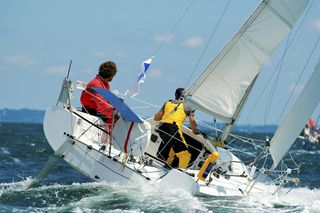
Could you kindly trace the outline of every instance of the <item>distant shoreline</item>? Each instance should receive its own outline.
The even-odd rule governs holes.
[[[44,110],[40,110],[24,109],[26,108],[20,109],[10,109],[4,108],[6,109],[0,109],[0,122],[11,123],[31,123],[42,124],[43,122],[45,112]]]
[[[28,124],[43,124],[43,122],[45,111],[43,110],[21,109],[10,109],[4,108],[6,109],[0,109],[0,123],[7,123]],[[270,125],[253,125],[249,124],[247,125],[237,125],[233,128],[233,132],[255,133],[274,133],[277,128],[277,126],[272,124]],[[223,128],[223,124],[216,124],[219,129]]]

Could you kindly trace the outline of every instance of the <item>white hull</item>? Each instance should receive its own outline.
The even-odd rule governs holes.
[[[105,144],[105,150],[99,150],[103,144],[104,133],[86,121],[101,125],[96,117],[77,111],[71,112],[67,109],[59,107],[51,107],[46,112],[44,122],[44,131],[49,143],[57,155],[61,157],[71,166],[85,175],[96,181],[116,182],[122,184],[131,184],[144,182],[148,184],[158,184],[164,187],[171,188],[176,187],[186,189],[196,194],[198,193],[215,196],[244,196],[250,193],[273,191],[275,187],[255,182],[257,181],[250,180],[246,166],[235,156],[230,152],[220,147],[215,147],[200,135],[193,135],[189,129],[185,128],[183,132],[193,138],[192,143],[197,143],[198,148],[201,145],[202,149],[192,153],[194,156],[190,165],[187,170],[165,168],[163,162],[157,157],[157,153],[160,146],[160,136],[154,141],[150,140],[145,144],[145,148],[140,155],[132,158],[115,148],[116,146]],[[204,152],[207,151],[211,152],[216,150],[219,152],[220,156],[216,163],[221,167],[224,174],[216,175],[211,174],[207,177],[206,182],[197,179],[197,175],[200,169],[199,163],[204,160]],[[124,123],[119,122],[114,129],[113,141],[120,141],[116,137],[120,130],[124,133]],[[133,128],[132,133],[135,137],[142,128]],[[151,131],[154,136],[158,136],[158,133],[154,132],[152,127]],[[151,127],[155,125],[154,121],[150,120]],[[141,137],[149,135],[145,132]],[[131,138],[128,142],[135,141]]]
[[[213,144],[210,140],[200,135],[194,135],[190,129],[183,127],[183,131],[191,158],[187,169],[174,169],[165,167],[169,153],[155,128],[158,124],[152,119],[143,121],[124,103],[120,101],[118,97],[108,90],[97,88],[92,88],[119,111],[122,116],[115,124],[112,134],[112,144],[110,143],[109,134],[105,134],[105,128],[98,118],[75,110],[57,106],[49,108],[46,112],[44,123],[44,131],[48,141],[57,156],[62,158],[73,167],[94,180],[128,184],[145,182],[149,184],[158,184],[164,187],[173,188],[183,188],[195,193],[217,196],[243,196],[254,193],[269,192],[274,193],[290,180],[288,176],[293,172],[287,166],[279,172],[272,169],[267,170],[268,174],[275,173],[280,175],[272,181],[264,174],[267,164],[269,149],[276,166],[290,147],[296,132],[301,130],[300,125],[312,109],[320,100],[312,100],[312,107],[303,107],[314,95],[311,90],[316,87],[312,85],[307,87],[305,98],[301,99],[292,115],[286,123],[276,141],[272,140],[270,144],[265,142],[261,147],[253,144],[255,151],[257,147],[262,150],[248,167],[229,150]],[[279,43],[285,38],[308,4],[308,0],[294,1],[286,0],[280,1],[268,0],[262,2],[241,28],[187,91],[185,101],[190,103],[195,108],[223,121],[227,125],[223,133],[219,136],[219,140],[226,141],[234,124],[246,102],[261,71],[263,66]],[[66,78],[63,84],[57,104],[67,104],[71,102],[74,83]],[[207,166],[211,156],[216,150],[220,155],[214,165]],[[85,89],[85,82],[76,82],[77,88]],[[49,169],[45,167],[39,176],[40,180]],[[208,176],[197,178],[206,169]],[[291,131],[291,123],[296,131]],[[300,122],[294,122],[299,118]],[[252,169],[249,174],[248,168]],[[304,109],[306,113],[301,113]],[[291,138],[287,138],[289,133]]]

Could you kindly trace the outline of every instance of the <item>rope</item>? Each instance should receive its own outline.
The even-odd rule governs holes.
[[[198,60],[197,61],[195,67],[194,67],[190,76],[185,86],[186,87],[187,87],[192,77],[200,62],[209,45],[210,44],[213,37],[217,29],[221,22],[221,21],[225,14],[230,4],[231,0],[229,0],[220,17],[211,34],[209,39],[201,53]]]
[[[187,12],[191,7],[195,0],[192,0],[178,20],[170,31],[168,34],[167,32],[167,34],[164,40],[163,40],[158,48],[153,55],[154,56],[158,55],[157,54],[164,45],[168,39],[169,37],[176,28],[183,18]]]
[[[231,135],[231,136],[236,138],[240,140],[245,143],[254,144],[255,141],[253,139],[246,137],[235,135]],[[250,156],[255,156],[251,153],[245,152],[244,151],[238,150],[240,154],[241,152]],[[264,159],[263,165],[265,165],[267,161],[266,161],[268,156],[266,155],[261,158],[262,159]],[[144,172],[145,173],[156,173],[161,171],[163,170],[158,170],[160,171]],[[195,147],[189,145],[191,148],[199,151],[201,150],[195,148]],[[193,162],[189,162],[189,163],[187,167],[191,166]],[[280,177],[284,180],[286,178],[284,177]],[[209,126],[211,125],[209,125],[204,123],[204,125]],[[94,159],[96,160],[100,163],[102,163],[97,160],[99,159]],[[231,147],[231,149],[237,150],[235,149]],[[129,167],[127,167],[127,168],[133,170]],[[90,154],[90,156],[94,158],[94,156],[91,156]],[[188,171],[188,169],[187,169],[184,171]],[[141,175],[145,177],[147,176]],[[105,165],[104,165],[102,166],[107,166]],[[136,170],[135,170],[133,171],[138,171]],[[246,139],[248,140],[243,140]],[[166,132],[165,134],[167,134]],[[110,144],[109,146],[111,146]],[[278,180],[277,178],[276,180]]]
[[[84,131],[79,137],[79,138],[83,136],[91,127],[94,127],[101,130],[101,129],[94,125],[99,121],[103,121],[105,125],[105,127],[114,126],[114,120],[115,122],[114,115],[112,117],[112,123],[110,124],[105,123],[99,116],[94,116],[98,118],[95,122],[92,123],[88,122],[89,123],[92,125],[90,126],[85,130]],[[112,143],[113,141],[120,147],[119,143],[115,139],[112,135],[112,131],[111,133],[106,130],[102,131],[108,135],[108,144]],[[106,101],[102,98],[101,98],[86,90],[82,90],[85,92],[93,97],[94,97],[101,101]],[[87,114],[90,114],[87,109],[83,106]],[[101,141],[101,144],[105,143]]]
[[[134,97],[130,98],[136,101],[139,101],[140,102],[148,105],[159,109],[161,108],[161,106],[153,104],[149,102],[144,101],[140,99],[138,99]]]
[[[285,106],[282,111],[277,122],[278,125],[279,123],[279,122],[284,113],[285,110],[293,94],[296,89],[297,85],[306,69],[306,67],[310,60],[320,40],[320,37],[319,37],[314,47],[311,52],[311,54],[310,54],[308,59],[304,66],[304,67],[299,77],[296,82],[295,86],[290,95],[285,105]]]
[[[265,86],[261,92],[257,97],[258,97],[252,108],[248,114],[248,115],[246,118],[245,123],[247,122],[249,118],[252,114],[252,113],[256,107],[261,98],[262,98],[265,91],[271,81],[271,79],[274,75],[281,63],[284,63],[281,61],[285,59],[282,57],[278,63],[272,74],[270,76]],[[302,26],[302,25],[305,21],[306,17],[313,5],[313,4],[314,3],[310,4],[306,12],[298,26],[297,29],[294,34],[291,41],[290,40],[288,47],[286,48],[290,48],[292,44],[294,45],[296,44],[292,42],[296,39],[296,38],[298,34],[298,31],[299,33]],[[283,51],[286,52],[287,50]]]
[[[279,77],[282,70],[283,65],[284,63],[284,59],[286,55],[289,45],[289,43],[291,35],[291,31],[290,31],[286,44],[285,48],[284,53],[283,53],[279,63],[281,65],[276,67],[279,67],[274,86],[272,89],[272,92],[270,94],[269,99],[268,103],[269,102],[268,106],[266,107],[264,120],[264,124],[265,126],[271,107],[272,103],[274,99],[275,92],[279,81]]]

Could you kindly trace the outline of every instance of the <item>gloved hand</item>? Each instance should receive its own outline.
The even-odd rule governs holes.
[[[197,135],[202,133],[197,129],[193,132],[193,133]]]
[[[114,119],[119,119],[121,117],[117,110],[115,108],[113,112]]]

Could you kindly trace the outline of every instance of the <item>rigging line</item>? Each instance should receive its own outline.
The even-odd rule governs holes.
[[[300,29],[303,23],[304,23],[307,16],[309,14],[310,19],[315,16],[315,15],[311,13],[311,9],[312,9],[317,5],[314,5],[316,0],[312,0],[311,3],[308,4],[308,7],[300,23],[299,24],[299,25],[296,31],[298,31],[296,32],[300,31]],[[296,34],[298,33],[296,33],[294,37],[296,37]],[[314,10],[313,13],[315,13]],[[294,46],[296,44],[295,42]]]
[[[247,122],[249,118],[252,114],[252,113],[256,107],[258,103],[262,97],[262,93],[263,95],[267,87],[271,81],[271,79],[276,71],[281,62],[281,60],[280,60],[277,65],[275,69],[268,79],[266,84],[264,88],[260,94],[259,95],[257,99],[252,108],[248,114],[248,116],[246,118],[245,123]],[[293,36],[288,48],[290,48],[292,43],[293,43],[293,40],[295,40],[297,35],[301,28],[303,23],[304,23],[307,16],[307,14],[309,14],[311,8],[313,8],[313,5],[314,1],[312,1],[312,2],[309,6],[297,28],[296,32],[295,32],[294,36]]]
[[[316,123],[316,127],[320,119],[320,114],[317,119],[315,125]]]
[[[277,75],[275,83],[273,89],[272,87],[272,92],[270,94],[269,99],[269,103],[265,111],[265,117],[264,124],[266,124],[267,119],[270,112],[271,107],[273,102],[276,89],[279,81],[279,77],[283,67],[284,61],[284,59],[288,51],[287,51],[289,47],[290,43],[291,31],[290,31],[286,44],[285,49],[280,60],[280,64]]]
[[[265,143],[265,140],[263,140],[255,139],[239,135],[237,135],[232,133],[228,136],[234,137],[233,138],[241,140],[242,142],[251,144],[253,144],[247,141],[253,141],[253,143],[256,142]],[[198,122],[197,120],[197,124],[201,125],[199,126],[205,127],[211,129],[220,133],[223,131],[219,129],[218,128],[208,124],[199,120]],[[211,136],[208,137],[211,138]]]
[[[271,88],[271,92],[270,92],[268,97],[267,100],[264,116],[264,125],[266,125],[269,112],[270,112],[271,105],[273,98],[272,98],[274,94],[275,89],[277,85],[278,79],[279,79],[280,69],[276,69],[277,72],[275,81],[273,87]],[[279,64],[283,64],[283,60],[281,59]]]
[[[309,62],[318,44],[320,40],[320,37],[319,37],[313,49],[312,50],[311,54],[310,54],[308,59],[304,66],[304,67],[299,77],[296,82],[295,86],[290,95],[281,113],[277,122],[277,126],[278,125],[280,120],[284,113],[285,109],[286,109],[289,102],[293,94],[296,89],[297,85],[306,69],[307,65]]]
[[[199,65],[200,62],[210,43],[217,29],[220,24],[222,19],[224,16],[226,12],[229,7],[231,0],[229,0],[226,6],[217,23],[212,32],[208,41],[202,51],[197,62],[196,63],[196,64],[193,69],[191,75],[190,75],[188,80],[185,86],[186,87],[188,86],[190,82],[193,75],[194,75],[195,71]]]
[[[160,109],[161,107],[161,106],[153,104],[149,102],[144,101],[140,99],[134,97],[130,98],[132,99],[139,102],[146,104],[152,107]]]
[[[264,117],[264,121],[263,122],[265,126],[266,124],[268,107],[266,107],[265,110]],[[265,105],[270,106],[271,93],[270,92],[267,100],[267,104]],[[276,68],[272,74],[270,78],[270,81],[271,79],[274,75],[273,74],[279,69]]]
[[[66,79],[66,81],[69,77],[72,63],[72,60],[70,60],[69,65],[68,71]],[[68,93],[68,104],[71,105],[71,96],[69,90]],[[72,84],[71,82],[70,84]],[[70,86],[71,88],[71,85]]]
[[[69,78],[70,73],[72,64],[72,60],[70,60],[68,70],[67,75],[65,79],[66,82],[68,87],[67,91],[68,95],[68,101],[67,105],[71,108],[72,104],[71,106],[72,95],[69,93],[72,92],[72,83],[74,82],[70,81],[70,85],[69,86],[69,81],[67,81]],[[75,128],[72,124],[73,120],[71,115],[70,118],[70,124],[72,128],[71,129],[72,132],[74,132],[74,128]]]
[[[141,99],[139,99],[135,97],[131,97],[131,99],[136,101],[139,102],[140,102],[149,106],[150,107],[152,107],[160,109],[161,107],[161,106],[150,103],[151,102],[144,101]],[[120,96],[124,97],[126,95],[119,93],[119,97]],[[141,106],[140,108],[142,108]]]
[[[191,7],[195,0],[192,0],[178,20],[170,31],[170,32],[166,34],[166,36],[163,40],[158,48],[153,55],[154,56],[158,55],[157,54],[164,45],[169,38],[170,35],[172,35],[172,32],[175,30],[179,23],[180,23],[187,12]]]

